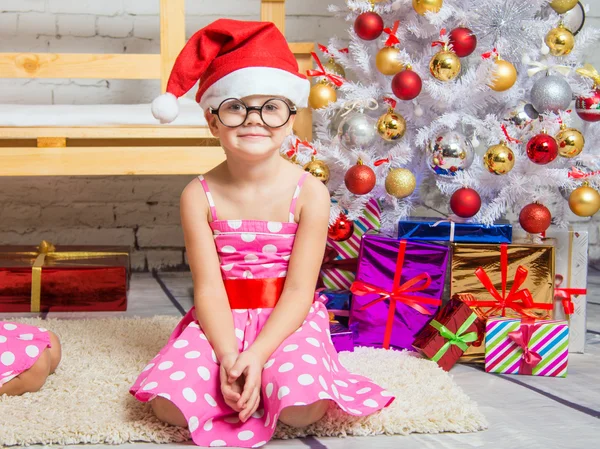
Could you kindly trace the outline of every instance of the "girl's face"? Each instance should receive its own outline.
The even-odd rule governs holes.
[[[289,119],[282,127],[272,127],[267,124],[278,124],[286,118],[289,114],[288,103],[283,98],[264,95],[255,95],[242,98],[241,101],[227,101],[221,104],[217,114],[217,110],[205,110],[205,118],[213,135],[220,139],[222,147],[229,153],[245,159],[259,159],[279,151],[286,136],[291,133],[295,117],[293,113],[289,115]],[[263,117],[267,123],[263,121],[259,110],[252,109],[252,107],[263,107]],[[246,109],[248,113],[245,119]]]

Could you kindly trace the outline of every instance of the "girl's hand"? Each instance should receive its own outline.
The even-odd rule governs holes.
[[[236,352],[223,356],[220,362],[220,380],[221,390],[225,403],[235,411],[239,413],[242,409],[236,405],[240,398],[243,388],[243,384],[242,379],[238,379],[232,382],[229,382],[229,374],[237,359],[238,355]]]
[[[232,384],[240,379],[243,379],[243,391],[237,402],[236,406],[240,409],[239,417],[242,422],[246,422],[257,409],[260,403],[260,396],[261,380],[263,364],[260,357],[250,350],[246,350],[239,355],[234,365],[229,372],[228,382]]]

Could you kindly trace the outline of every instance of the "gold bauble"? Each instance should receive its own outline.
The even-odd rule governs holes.
[[[578,130],[574,128],[568,128],[563,124],[560,131],[555,137],[558,143],[559,155],[566,158],[572,158],[578,156],[582,151],[584,147],[585,141],[583,134]]]
[[[574,8],[577,4],[579,0],[553,0],[550,4],[551,7],[559,14],[563,14]]]
[[[308,172],[319,180],[325,184],[329,181],[330,172],[329,167],[322,161],[317,159],[313,156],[309,162],[304,165],[303,170]]]
[[[338,75],[344,78],[346,76],[344,68],[332,58],[330,58],[324,65],[326,72],[330,72]]]
[[[441,8],[444,0],[413,0],[412,5],[414,9],[417,13],[421,15],[425,15],[425,13],[429,11],[435,13],[437,13]]]
[[[377,52],[376,59],[376,65],[378,69],[382,74],[387,75],[394,75],[398,73],[403,69],[404,65],[397,58],[400,52],[397,48],[393,47],[384,47]]]
[[[561,56],[568,55],[574,47],[575,42],[574,40],[574,36],[571,31],[566,28],[561,23],[558,27],[554,28],[547,33],[545,40],[546,45],[550,48],[550,53],[554,56]]]
[[[593,188],[584,185],[575,189],[571,194],[569,198],[569,206],[572,212],[577,215],[583,217],[589,217],[595,214],[600,208],[600,194]]]
[[[377,126],[377,132],[385,141],[394,141],[402,138],[406,130],[406,120],[392,109],[390,109],[378,119]]]
[[[390,169],[385,181],[385,186],[387,193],[397,198],[404,198],[410,196],[414,191],[416,187],[416,179],[414,175],[410,170],[403,168]]]
[[[331,103],[337,101],[337,97],[336,90],[332,86],[332,85],[326,82],[320,82],[313,85],[310,90],[308,102],[310,107],[314,109],[318,109],[323,108],[327,106]]]
[[[490,173],[500,175],[508,173],[513,167],[515,163],[515,157],[513,151],[505,144],[507,143],[503,141],[498,144],[489,147],[484,156],[484,164]]]
[[[497,58],[495,61],[496,66],[494,70],[494,73],[492,81],[489,87],[496,91],[504,91],[512,87],[515,83],[517,79],[517,73],[516,69],[513,64],[503,59]]]
[[[433,56],[429,66],[431,74],[437,79],[441,81],[449,81],[455,78],[460,73],[461,67],[460,59],[454,52],[447,50],[442,50]]]

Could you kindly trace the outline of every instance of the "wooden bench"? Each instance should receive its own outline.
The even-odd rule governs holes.
[[[199,118],[205,125],[194,126],[171,124],[167,125],[153,124],[93,126],[21,126],[17,123],[10,126],[0,126],[0,176],[79,175],[122,175],[197,174],[209,170],[225,158],[218,141],[212,135],[201,117],[202,113],[198,106]],[[96,54],[0,53],[0,78],[82,78],[105,79],[160,79],[163,93],[175,59],[185,42],[185,19],[184,0],[160,0],[160,54]],[[283,33],[285,26],[285,0],[261,0],[261,20],[274,22]],[[302,74],[312,67],[311,56],[315,43],[290,43],[290,47],[297,59]],[[312,125],[310,110],[305,108],[298,114],[294,132],[304,139],[311,139]],[[72,106],[74,115],[79,106]]]

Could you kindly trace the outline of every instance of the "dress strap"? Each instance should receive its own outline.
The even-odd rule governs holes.
[[[297,200],[300,194],[301,188],[307,177],[311,173],[305,172],[300,178],[296,187],[291,203],[289,213],[289,222],[295,222],[295,212]]]
[[[215,204],[211,193],[207,183],[203,175],[198,175],[198,178],[201,183],[202,186],[207,198],[207,200],[209,204],[211,215],[212,221],[214,221],[218,220]]]

